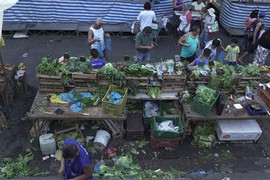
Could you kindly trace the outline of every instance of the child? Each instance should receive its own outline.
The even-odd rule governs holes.
[[[205,48],[203,51],[203,53],[197,58],[192,62],[188,65],[193,66],[199,66],[208,65],[209,62],[208,61],[209,57],[211,53],[211,50],[209,48]]]
[[[238,39],[234,38],[233,40],[232,38],[231,44],[226,47],[225,52],[225,60],[229,61],[228,62],[228,65],[232,65],[235,69],[236,67],[236,63],[237,65],[236,61],[237,62],[240,51],[240,49],[238,45],[237,46],[238,42]]]
[[[90,52],[91,57],[89,58],[91,59],[90,62],[92,64],[92,68],[95,69],[99,69],[103,67],[106,63],[106,61],[102,59],[99,58],[99,53],[97,49],[91,49]]]

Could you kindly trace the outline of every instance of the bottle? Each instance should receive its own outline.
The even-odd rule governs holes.
[[[216,111],[217,115],[222,115],[223,110],[225,106],[225,104],[224,95],[222,94],[220,94],[217,100],[216,107]]]

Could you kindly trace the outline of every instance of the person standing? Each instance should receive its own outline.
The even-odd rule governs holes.
[[[257,47],[254,59],[254,63],[260,65],[264,65],[266,61],[268,54],[269,56],[270,50],[270,29],[269,29],[265,31],[262,35],[258,42],[258,47]]]
[[[153,43],[153,39],[151,33],[152,35],[152,28],[150,26],[146,26],[143,30],[136,34],[135,41],[136,55],[140,63],[141,62],[150,61],[150,50],[154,47]]]
[[[182,0],[173,0],[173,11],[182,11],[183,7],[183,3]]]
[[[244,62],[244,58],[249,55],[254,53],[256,49],[258,44],[258,40],[262,35],[264,31],[264,25],[263,20],[265,17],[265,12],[260,12],[259,15],[259,19],[254,21],[250,26],[254,26],[251,28],[254,30],[251,30],[248,36],[248,50],[238,59],[239,63],[243,64]]]
[[[209,30],[208,26],[212,26],[215,21],[216,15],[214,14],[215,12],[216,11],[212,8],[208,9],[207,10],[207,11],[202,17],[204,25],[203,31],[201,32],[200,39],[202,49],[204,46],[205,48],[206,43],[210,40],[208,39],[212,39],[211,37],[209,38],[209,36],[212,36],[209,34]]]
[[[192,11],[196,12],[200,14],[202,14],[205,9],[206,6],[205,5],[203,2],[203,0],[198,0],[196,1],[191,3],[192,9]]]
[[[231,44],[226,47],[225,52],[225,60],[228,61],[228,65],[232,65],[235,69],[236,67],[237,61],[239,53],[240,53],[240,49],[238,45],[237,46],[238,42],[238,39],[234,38],[233,40],[232,38]]]
[[[101,18],[97,18],[94,24],[89,28],[88,35],[88,43],[91,47],[91,49],[97,49],[101,58],[106,58],[105,43],[105,38],[103,37],[110,37],[109,33],[104,33],[104,31],[102,27],[103,25],[103,20]]]
[[[179,33],[179,35],[180,37],[184,35],[186,33],[190,31],[190,24],[192,19],[192,15],[190,11],[188,10],[190,10],[190,6],[185,4],[183,4],[183,9],[184,9],[182,13],[179,18],[180,18],[181,23],[180,24],[178,28],[177,29]]]
[[[179,44],[182,46],[180,54],[181,60],[182,61],[186,61],[190,63],[194,61],[196,54],[197,48],[199,48],[199,40],[198,36],[200,32],[200,28],[198,26],[194,25],[189,32],[184,35],[178,40],[178,44]]]
[[[144,10],[140,12],[137,18],[138,21],[140,21],[140,31],[143,31],[144,28],[148,26],[152,27],[152,23],[155,23],[156,21],[156,17],[155,12],[151,10],[151,3],[149,2],[145,2],[144,6]]]
[[[64,180],[71,179],[82,179],[86,180],[92,177],[92,167],[91,158],[88,153],[86,149],[78,142],[75,140],[68,138],[64,141],[62,149],[62,155],[60,168],[58,172],[60,176],[64,176]]]

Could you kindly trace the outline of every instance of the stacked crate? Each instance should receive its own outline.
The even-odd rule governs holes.
[[[199,85],[206,85],[210,82],[211,76],[209,75],[205,75],[207,76],[200,75],[199,77],[195,78],[187,77],[186,84],[186,89],[191,93],[195,93],[196,89]]]
[[[126,129],[126,139],[129,140],[139,140],[143,139],[144,133],[144,128],[142,122],[142,113],[129,113],[127,114]]]
[[[40,74],[36,74],[38,81],[39,86],[38,84],[39,91],[43,93],[64,92],[64,86],[62,82],[61,83],[62,75],[63,74],[61,74],[57,76],[52,76]]]
[[[85,91],[97,91],[97,73],[95,72],[89,74],[85,74],[78,72],[73,72],[72,75],[72,79],[74,83],[75,87],[75,90],[80,92]]]
[[[268,89],[269,90],[264,90],[261,88],[258,89],[259,95],[264,102],[267,106],[269,109],[270,107],[270,90]]]
[[[130,83],[139,90],[137,91],[139,92],[146,93],[148,89],[148,77],[140,77],[128,75],[126,76],[126,80]]]
[[[112,84],[110,80],[108,79],[106,75],[100,74],[98,74],[97,77],[97,82],[100,87],[102,87],[106,88],[110,85]]]
[[[260,76],[241,76],[243,77],[239,77],[239,82],[237,88],[237,93],[244,93],[247,86],[254,88],[258,87],[260,79],[261,79]]]
[[[164,92],[168,92],[183,91],[185,89],[186,79],[186,75],[184,74],[180,75],[174,74],[164,73],[163,76],[162,87],[162,91]]]
[[[169,147],[176,147],[178,146],[182,136],[183,136],[184,130],[184,126],[182,120],[179,116],[154,116],[152,121],[151,124],[151,132],[150,143],[152,148]],[[157,128],[157,124],[155,123],[160,123],[167,120],[172,120],[174,125],[179,127],[179,129],[177,132],[167,131],[162,131]]]

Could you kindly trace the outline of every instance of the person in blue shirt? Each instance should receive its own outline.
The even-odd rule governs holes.
[[[90,52],[90,57],[91,55],[90,59],[91,58],[90,62],[92,66],[93,69],[99,69],[103,67],[106,63],[106,61],[102,59],[99,58],[99,53],[97,49],[91,49]]]
[[[210,53],[211,55],[211,50],[209,48],[205,48],[203,51],[203,53],[197,58],[192,62],[188,65],[193,66],[201,66],[208,65],[209,61]]]
[[[91,157],[88,153],[86,149],[78,142],[75,140],[68,138],[64,141],[62,149],[62,156],[60,168],[58,172],[60,176],[64,176],[64,180],[70,179],[87,180],[92,178],[92,168]]]

